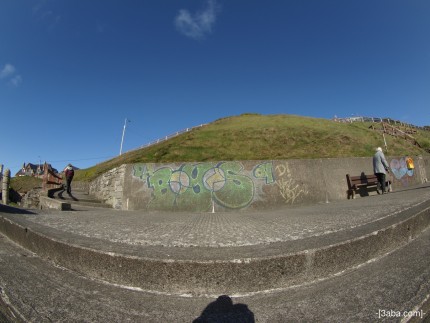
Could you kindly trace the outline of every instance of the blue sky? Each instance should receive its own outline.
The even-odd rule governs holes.
[[[430,125],[430,0],[350,0],[123,0],[1,0],[0,5],[0,110],[1,115],[0,162],[14,174],[24,162],[48,161],[60,170],[69,162],[83,169],[119,154],[124,119],[129,118],[122,151],[133,149],[182,129],[213,121],[219,118],[249,112],[265,114],[294,114],[321,118],[346,117],[357,115],[393,118],[417,125]]]

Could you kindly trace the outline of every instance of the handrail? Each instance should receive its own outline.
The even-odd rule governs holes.
[[[202,127],[208,124],[200,124],[200,125],[189,128],[187,128],[183,130],[178,131],[175,133],[168,135],[164,137],[148,143],[137,148],[132,149],[126,152],[129,152],[137,150],[144,148],[146,148],[159,143],[175,137],[179,135],[190,131],[194,129]]]

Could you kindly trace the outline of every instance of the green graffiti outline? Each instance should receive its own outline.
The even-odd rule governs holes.
[[[252,201],[254,197],[254,184],[252,179],[246,175],[242,174],[243,169],[243,165],[237,162],[221,162],[215,166],[219,168],[224,172],[225,178],[225,185],[219,190],[212,192],[215,202],[222,206],[233,209],[239,209],[248,206]]]
[[[144,181],[143,176],[147,176],[147,165],[145,164],[135,164],[134,163],[132,171],[133,169],[132,176],[135,177],[139,178]]]
[[[243,173],[244,167],[242,163],[235,161],[221,162],[216,164],[208,162],[191,164],[183,164],[176,168],[165,166],[155,169],[153,164],[137,164],[133,165],[133,176],[145,182],[152,191],[150,200],[148,204],[149,209],[181,210],[208,211],[212,207],[212,203],[231,209],[239,209],[248,206],[254,199],[255,184],[252,177]],[[252,173],[256,179],[265,179],[267,184],[274,182],[272,162],[265,162],[254,167]],[[206,175],[210,172],[212,172],[210,176]],[[217,190],[214,186],[218,186]]]
[[[186,190],[185,190],[179,194],[176,199],[176,207],[178,210],[182,210],[186,211],[191,209],[195,209],[197,211],[208,211],[210,208],[212,203],[211,200],[211,194],[204,185],[203,181],[203,177],[207,170],[212,168],[214,166],[210,163],[198,163],[196,164],[187,164],[181,165],[180,170],[188,175],[189,183]]]
[[[265,179],[266,184],[272,184],[275,182],[273,170],[273,162],[266,162],[258,165],[254,168],[253,173],[254,177],[258,179]]]
[[[168,210],[172,208],[175,204],[176,197],[176,193],[171,190],[169,183],[170,178],[173,171],[170,167],[162,167],[153,172],[153,174],[147,177],[148,188],[152,188],[151,199],[148,204],[148,209],[164,209]]]

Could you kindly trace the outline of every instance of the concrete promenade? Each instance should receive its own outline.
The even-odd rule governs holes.
[[[17,321],[108,322],[252,322],[321,321],[402,321],[407,310],[410,317],[419,321],[430,311],[430,229],[430,185],[424,185],[383,195],[300,207],[291,207],[267,211],[207,213],[121,211],[72,205],[72,211],[40,210],[20,210],[0,205],[0,275],[0,309],[5,320],[15,316]],[[400,310],[402,317],[394,317]]]
[[[192,247],[241,247],[280,242],[286,242],[313,237],[357,227],[377,221],[420,204],[429,197],[430,185],[425,185],[408,189],[381,196],[377,196],[297,207],[288,207],[274,210],[206,213],[167,212],[157,211],[123,211],[110,209],[94,208],[73,205],[73,211],[62,212],[47,209],[34,211],[38,216],[20,215],[26,220],[32,223],[76,235],[137,246]]]

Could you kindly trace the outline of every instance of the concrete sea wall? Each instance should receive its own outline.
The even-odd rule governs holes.
[[[339,158],[292,160],[254,161],[237,161],[159,164],[151,163],[123,165],[104,174],[90,184],[90,193],[117,209],[128,210],[157,210],[202,212],[273,208],[289,205],[299,205],[315,203],[324,203],[336,200],[347,199],[347,190],[346,175],[373,174],[372,158],[364,157],[362,158]],[[426,182],[430,171],[430,157],[414,157],[415,170],[407,170],[405,157],[387,157],[392,171],[388,176],[392,181],[393,190],[415,186]],[[361,194],[376,194],[375,190]]]

